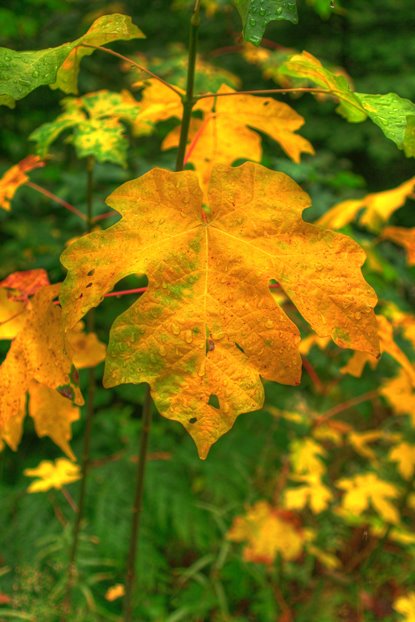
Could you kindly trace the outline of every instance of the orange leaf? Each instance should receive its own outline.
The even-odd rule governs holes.
[[[388,227],[383,230],[382,234],[382,238],[390,240],[401,246],[406,250],[407,254],[407,259],[408,265],[415,265],[415,228],[393,227]]]
[[[29,179],[25,173],[36,168],[44,166],[46,164],[37,156],[33,155],[29,155],[17,164],[6,171],[0,181],[0,207],[7,211],[11,210],[11,201],[17,189],[29,181]]]

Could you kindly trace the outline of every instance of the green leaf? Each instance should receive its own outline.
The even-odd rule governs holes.
[[[307,52],[303,52],[300,54],[296,54],[282,64],[278,71],[283,75],[299,80],[304,80],[338,99],[340,104],[336,110],[350,122],[360,122],[365,120],[369,117],[382,131],[384,135],[395,143],[399,149],[403,149],[407,157],[415,156],[415,104],[409,100],[401,97],[395,93],[381,94],[368,94],[354,92],[345,76],[341,73],[337,74],[325,68],[319,60]]]
[[[53,88],[59,88],[67,93],[76,93],[79,69],[82,58],[93,53],[94,48],[78,47],[84,45],[99,46],[117,40],[125,40],[145,37],[140,29],[133,24],[130,17],[118,14],[100,16],[85,34],[73,42],[65,43],[58,47],[35,51],[26,51],[18,52],[5,48],[0,48],[0,105],[14,106],[16,101],[23,98],[36,88],[43,85],[49,85]]]
[[[67,138],[68,142],[72,142],[79,158],[86,157],[92,155],[100,162],[112,162],[122,166],[126,166],[126,156],[128,145],[120,119],[133,123],[139,114],[139,108],[135,99],[126,91],[115,93],[106,90],[102,90],[77,98],[65,98],[62,103],[65,111],[52,122],[44,124],[38,128],[30,135],[30,139],[37,143],[36,152],[40,157],[45,158],[48,154],[50,145],[66,130],[73,128],[73,135]]]
[[[243,36],[245,40],[258,46],[261,42],[263,36],[268,23],[277,20],[286,20],[294,23],[298,23],[296,0],[233,0],[241,16],[243,27]]]
[[[401,97],[394,93],[390,93],[382,95],[373,95],[369,94],[355,93],[367,115],[376,125],[378,125],[386,137],[393,141],[400,149],[404,149],[406,157],[415,156],[415,131],[414,127],[415,111],[415,104],[409,100]]]

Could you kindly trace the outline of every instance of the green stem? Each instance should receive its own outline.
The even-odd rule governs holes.
[[[142,416],[142,427],[140,435],[140,445],[138,458],[136,482],[135,494],[132,512],[132,517],[130,543],[128,555],[125,585],[124,612],[124,622],[132,622],[133,609],[134,587],[136,575],[136,564],[138,549],[138,539],[143,499],[145,469],[147,460],[147,455],[152,413],[152,401],[148,384],[144,400]]]
[[[86,486],[90,462],[90,451],[92,432],[92,427],[94,412],[95,378],[94,367],[88,368],[85,429],[83,443],[80,488],[71,546],[69,557],[68,579],[66,595],[64,605],[64,614],[69,615],[71,611],[71,598],[76,576],[76,564],[81,528],[85,510]],[[86,214],[86,230],[89,234],[93,225],[93,183],[94,159],[91,155],[87,160],[87,191]],[[94,312],[92,309],[87,316],[87,332],[93,332],[95,328],[95,317]]]
[[[143,499],[145,468],[146,464],[152,412],[152,403],[149,386],[147,386],[143,408],[143,417],[137,468],[137,477],[134,502],[132,512],[131,532],[126,574],[123,618],[124,622],[133,622],[133,615],[134,586],[136,578],[136,565],[138,553],[138,538]],[[195,0],[193,12],[190,24],[190,33],[186,92],[183,98],[183,112],[180,139],[175,171],[183,170],[186,149],[192,110],[195,102],[193,95],[199,24],[200,0]]]
[[[186,92],[183,98],[183,111],[180,138],[176,163],[176,171],[183,170],[189,130],[192,110],[196,101],[194,97],[194,91],[195,71],[200,20],[200,0],[196,0],[194,6],[193,13],[190,22],[190,32],[188,56],[187,81],[186,88]]]

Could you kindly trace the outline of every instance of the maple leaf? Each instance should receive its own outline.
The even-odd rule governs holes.
[[[361,122],[369,117],[382,131],[384,135],[395,143],[399,149],[403,149],[407,157],[415,156],[415,136],[413,130],[413,117],[415,113],[415,104],[407,99],[399,97],[396,93],[380,94],[369,94],[354,92],[346,78],[342,75],[337,75],[322,65],[320,61],[310,53],[304,51],[299,54],[295,54],[278,68],[279,73],[293,78],[306,79],[309,83],[328,92],[341,103],[336,110],[350,122]]]
[[[11,202],[16,192],[20,187],[28,182],[30,178],[25,174],[29,171],[44,166],[44,162],[37,155],[29,155],[17,164],[13,166],[5,172],[0,180],[0,207],[8,212],[11,208]]]
[[[151,133],[154,129],[157,122],[163,121],[173,117],[181,119],[183,112],[183,106],[181,96],[157,80],[149,80],[139,83],[144,86],[139,103],[140,111],[134,123],[133,127],[135,135],[146,135]],[[181,93],[181,89],[176,89]]]
[[[128,143],[124,135],[124,126],[120,123],[120,119],[133,124],[139,113],[139,109],[135,100],[127,91],[116,93],[102,90],[77,98],[65,98],[62,102],[65,112],[57,117],[54,121],[43,124],[32,133],[29,138],[37,142],[37,153],[43,157],[47,155],[51,144],[55,141],[62,132],[72,128],[72,135],[67,138],[67,142],[73,143],[79,158],[91,155],[100,162],[110,161],[125,166]]]
[[[281,145],[282,149],[296,162],[300,161],[301,153],[315,153],[312,145],[304,138],[294,133],[304,124],[304,119],[289,106],[272,98],[260,97],[252,95],[234,95],[223,97],[201,99],[193,109],[203,111],[204,119],[192,119],[189,132],[189,148],[186,161],[194,165],[203,186],[208,183],[214,164],[232,164],[235,160],[243,158],[259,162],[262,156],[261,137],[253,128],[269,136]],[[179,146],[180,128],[176,128],[165,139],[162,144],[163,149]],[[223,84],[217,94],[237,92]]]
[[[293,510],[299,510],[304,508],[308,505],[313,513],[318,514],[327,509],[333,497],[331,490],[324,484],[321,478],[321,473],[314,473],[310,472],[303,475],[293,475],[289,478],[301,484],[295,488],[285,490],[284,495],[284,507]]]
[[[383,395],[392,407],[396,414],[402,415],[409,414],[412,420],[412,425],[415,426],[415,392],[411,381],[406,373],[402,369],[397,376],[387,381],[380,390],[381,395]]]
[[[415,265],[415,227],[411,228],[397,227],[386,227],[382,233],[382,238],[390,240],[399,245],[405,248],[407,255],[407,262],[409,266]]]
[[[40,478],[28,486],[28,492],[32,493],[39,492],[44,492],[53,489],[62,489],[65,485],[79,480],[81,476],[79,466],[64,458],[59,458],[53,462],[51,461],[42,461],[37,467],[30,469],[25,469],[23,472],[25,476]]]
[[[203,210],[202,192],[193,171],[172,172],[156,169],[119,187],[106,201],[124,216],[119,222],[105,231],[94,232],[75,241],[62,255],[62,262],[69,271],[61,292],[66,325],[73,327],[90,308],[98,305],[115,283],[129,274],[147,274],[149,284],[147,292],[114,322],[111,332],[104,381],[106,387],[129,382],[149,382],[158,410],[168,418],[180,421],[194,438],[201,456],[205,457],[210,446],[231,427],[238,414],[261,408],[264,397],[260,377],[288,384],[298,384],[302,360],[298,352],[299,332],[268,292],[270,279],[277,279],[287,295],[318,334],[331,336],[338,345],[377,353],[378,341],[372,308],[377,298],[360,273],[365,254],[353,240],[304,222],[300,212],[309,205],[309,197],[287,176],[247,162],[238,168],[219,166],[213,171],[208,193],[208,206]]]
[[[397,187],[386,191],[369,194],[362,198],[343,201],[330,208],[316,223],[325,226],[336,229],[340,229],[353,221],[362,209],[362,213],[359,219],[359,223],[376,232],[392,215],[396,210],[403,206],[407,199],[412,196],[415,188],[415,177],[413,177]]]
[[[3,289],[0,289],[0,339],[13,339],[22,327],[25,320],[24,312],[25,308],[24,303],[15,301],[8,296],[7,290]]]
[[[61,392],[79,404],[83,403],[79,389],[72,379],[72,362],[69,355],[61,320],[61,311],[52,301],[58,294],[59,286],[45,286],[34,295],[25,311],[25,320],[10,347],[5,360],[0,367],[0,433],[12,448],[16,449],[21,433],[22,422],[25,414],[26,392],[34,388],[33,382],[39,383],[47,388]]]
[[[31,270],[14,272],[0,282],[0,287],[10,290],[8,293],[9,298],[14,301],[27,301],[29,297],[33,295],[42,288],[50,284],[48,276],[44,269],[35,269]]]
[[[259,501],[248,509],[245,515],[236,517],[231,528],[227,534],[227,539],[236,542],[246,542],[243,552],[243,558],[247,561],[266,564],[272,564],[279,553],[285,560],[295,560],[302,552],[305,541],[305,535],[298,523],[298,519],[292,513],[275,508],[265,501]]]
[[[94,52],[93,48],[83,47],[83,44],[91,46],[101,46],[112,41],[127,40],[144,37],[143,33],[132,22],[129,16],[118,14],[102,16],[95,20],[86,33],[73,42],[65,43],[60,46],[36,51],[16,51],[5,48],[0,48],[0,105],[14,106],[16,101],[23,98],[39,86],[46,85],[63,90],[66,93],[76,93],[78,75],[81,61],[83,57],[90,55]]]
[[[297,440],[291,443],[290,448],[290,461],[293,467],[294,472],[298,474],[305,474],[310,473],[321,474],[325,472],[325,466],[321,459],[327,454],[325,450],[321,445],[310,438],[310,439]]]
[[[295,0],[263,0],[259,6],[257,0],[232,0],[237,8],[241,18],[243,27],[243,36],[245,40],[256,45],[260,44],[266,28],[267,24],[276,20],[286,20],[296,24],[298,21],[297,9]]]
[[[337,481],[336,486],[345,491],[342,501],[342,509],[347,512],[355,515],[359,515],[369,508],[370,504],[379,513],[386,522],[394,524],[399,523],[399,514],[397,510],[389,500],[396,499],[399,495],[397,488],[390,483],[380,479],[373,473],[368,473],[363,475],[357,475],[352,478],[344,478]]]
[[[381,353],[386,352],[399,364],[408,376],[411,383],[415,386],[415,369],[406,355],[399,347],[394,340],[393,331],[393,326],[384,316],[378,315],[377,318]],[[367,353],[359,352],[355,352],[346,365],[339,370],[345,374],[349,374],[355,377],[360,377],[366,364],[369,363],[374,369],[378,363],[378,359]]]
[[[403,478],[409,480],[412,476],[415,471],[415,445],[403,442],[398,444],[390,451],[389,456],[390,460],[398,463],[398,469]]]
[[[72,436],[71,429],[71,424],[80,418],[79,408],[73,405],[71,401],[62,395],[57,391],[35,381],[32,381],[29,386],[29,414],[33,418],[36,433],[38,437],[48,436],[72,460],[76,459],[70,447],[69,442]]]
[[[395,600],[393,607],[398,613],[403,615],[402,622],[415,622],[415,592],[409,592],[406,596],[402,596]]]
[[[348,441],[352,446],[355,451],[364,457],[372,461],[372,464],[376,463],[377,460],[376,455],[372,449],[368,445],[373,442],[377,441],[383,437],[384,433],[380,430],[372,430],[370,431],[362,432],[358,432],[350,431],[348,435]]]

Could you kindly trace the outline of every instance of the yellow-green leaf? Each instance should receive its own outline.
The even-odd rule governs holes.
[[[57,47],[34,51],[16,51],[5,48],[0,48],[0,103],[11,107],[15,106],[15,101],[22,99],[37,87],[44,85],[49,85],[53,88],[59,88],[66,93],[76,93],[79,69],[82,58],[94,53],[94,47],[84,47],[85,45],[92,46],[101,46],[116,40],[127,40],[144,37],[143,33],[132,22],[130,17],[120,14],[102,15],[95,20],[87,32],[73,42],[69,42]]]
[[[60,489],[67,484],[74,482],[80,479],[81,475],[79,466],[64,458],[59,458],[53,462],[49,461],[43,461],[35,468],[23,470],[25,476],[39,478],[28,487],[28,492],[32,493],[39,492],[44,492],[53,489]]]

